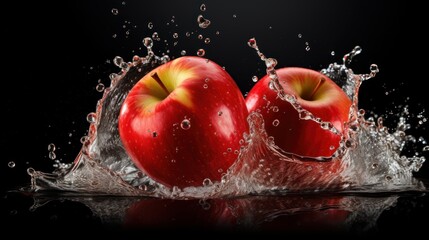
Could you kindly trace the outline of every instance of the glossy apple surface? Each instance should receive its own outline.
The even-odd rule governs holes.
[[[304,157],[331,157],[338,147],[341,136],[321,128],[319,124],[313,121],[309,120],[300,119],[298,112],[290,103],[279,98],[276,92],[269,88],[270,77],[265,76],[251,89],[246,99],[246,104],[249,112],[258,111],[263,116],[265,123],[265,128],[269,136],[273,136],[276,145],[288,152]],[[344,132],[344,124],[348,119],[349,109],[351,105],[351,101],[338,85],[326,76],[318,72],[309,69],[289,67],[277,70],[279,81],[285,92],[296,97],[299,104],[303,108],[309,111],[317,118],[332,123],[335,128],[341,132]]]
[[[121,139],[127,152],[136,165],[151,178],[169,187],[176,186],[182,188],[192,186],[202,186],[204,180],[208,178],[213,182],[220,180],[222,176],[237,158],[240,145],[239,141],[248,127],[246,119],[248,113],[243,96],[233,79],[224,69],[215,63],[206,59],[198,57],[181,57],[158,67],[150,72],[139,81],[132,89],[125,100],[121,109],[119,119],[119,130]]]

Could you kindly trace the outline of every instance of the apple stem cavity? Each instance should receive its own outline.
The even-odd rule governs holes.
[[[151,76],[159,85],[165,92],[167,95],[167,97],[170,93],[160,78],[156,72],[151,75]]]
[[[316,93],[320,88],[323,84],[324,82],[325,84],[326,80],[325,78],[321,78],[314,89],[313,90],[309,97],[309,99],[313,99],[313,98]]]

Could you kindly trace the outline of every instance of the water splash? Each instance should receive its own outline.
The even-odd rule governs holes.
[[[371,65],[369,74],[355,74],[348,66],[352,58],[361,52],[361,48],[357,47],[344,56],[342,64],[333,63],[321,72],[336,82],[352,101],[347,131],[342,134],[330,123],[322,121],[297,103],[296,97],[285,93],[281,86],[275,68],[278,62],[272,58],[268,58],[260,51],[254,38],[250,39],[248,43],[265,63],[268,75],[271,79],[270,87],[283,100],[288,102],[299,112],[302,119],[317,122],[324,129],[342,136],[340,146],[331,158],[322,158],[311,160],[306,160],[283,151],[265,131],[264,124],[276,124],[275,122],[265,123],[262,116],[256,112],[250,113],[248,118],[249,132],[240,143],[241,149],[235,152],[237,159],[233,166],[225,172],[220,182],[213,182],[209,179],[205,180],[200,187],[191,187],[180,189],[176,187],[168,188],[155,182],[138,169],[127,155],[120,140],[117,126],[119,110],[130,89],[149,71],[170,59],[168,55],[162,57],[156,56],[152,50],[153,38],[144,38],[143,43],[147,50],[147,57],[134,56],[131,62],[126,62],[120,57],[114,58],[114,64],[120,67],[121,71],[110,75],[111,85],[104,89],[103,97],[98,101],[95,112],[88,115],[89,129],[88,135],[82,138],[82,148],[73,164],[57,168],[53,173],[49,174],[29,169],[33,191],[56,190],[85,193],[133,196],[148,196],[168,198],[212,198],[228,196],[239,196],[253,193],[269,195],[289,192],[340,191],[382,191],[425,190],[424,186],[412,177],[412,173],[419,170],[425,159],[417,156],[408,158],[400,155],[403,148],[412,138],[404,133],[409,127],[404,118],[400,120],[396,129],[390,133],[380,119],[376,122],[371,117],[365,118],[365,111],[358,108],[358,94],[361,83],[375,76],[378,71],[377,65]],[[180,125],[185,130],[192,127],[190,120],[184,119]],[[340,173],[332,169],[341,169]]]

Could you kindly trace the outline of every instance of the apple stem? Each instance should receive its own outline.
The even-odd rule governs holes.
[[[151,76],[160,86],[165,92],[165,94],[166,92],[168,96],[170,93],[160,78],[156,72],[151,75]]]
[[[309,98],[312,99],[314,95],[325,81],[326,81],[325,78],[321,78],[316,86],[313,90]]]

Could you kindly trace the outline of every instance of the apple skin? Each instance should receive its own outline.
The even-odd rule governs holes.
[[[119,131],[122,142],[130,157],[139,168],[154,180],[168,187],[176,186],[180,188],[192,186],[202,186],[204,179],[209,178],[212,182],[219,181],[236,159],[243,133],[248,130],[248,125],[246,120],[248,113],[242,93],[230,75],[221,67],[208,59],[197,57],[181,57],[158,67],[147,74],[132,88],[124,102],[119,115]],[[185,119],[191,124],[189,128],[181,124]]]
[[[284,101],[277,96],[277,93],[269,88],[270,77],[267,75],[260,80],[251,90],[248,94],[246,100],[246,104],[249,112],[258,111],[263,116],[265,124],[265,128],[269,136],[273,136],[276,144],[285,151],[295,154],[302,157],[323,157],[327,158],[331,157],[338,147],[341,137],[329,131],[322,129],[319,124],[313,121],[300,119],[298,113],[289,102]],[[297,98],[297,102],[305,109],[311,112],[314,116],[326,121],[331,122],[335,128],[341,132],[344,132],[344,123],[348,121],[349,109],[351,105],[351,101],[338,85],[326,76],[320,73],[310,69],[291,67],[276,70],[281,85],[286,93],[293,95]],[[278,120],[278,125],[274,124],[274,120]]]

